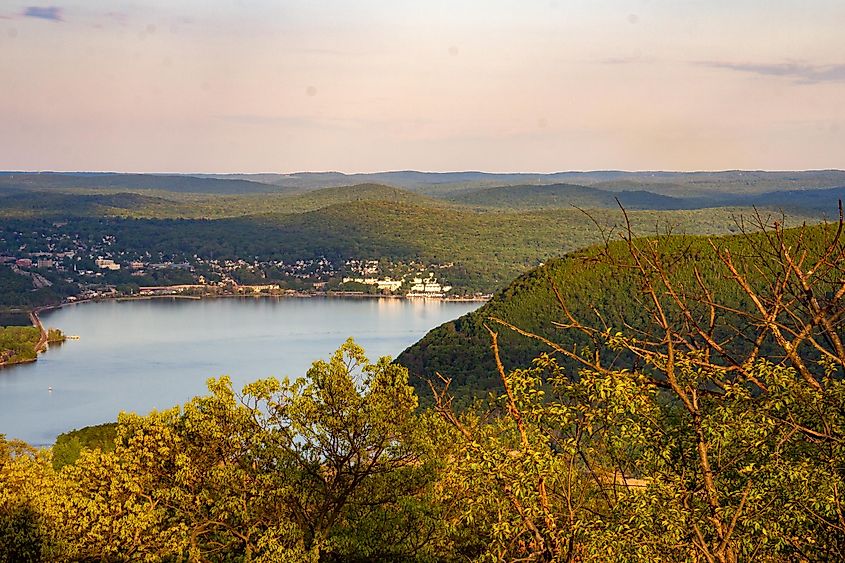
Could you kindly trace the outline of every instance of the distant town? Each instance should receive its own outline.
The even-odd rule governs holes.
[[[131,253],[116,248],[114,236],[108,235],[93,239],[71,230],[63,230],[67,223],[53,222],[50,228],[27,233],[10,229],[0,232],[0,267],[9,267],[15,274],[30,278],[33,290],[62,285],[65,302],[114,297],[143,297],[173,295],[197,296],[230,295],[307,295],[326,294],[472,300],[487,300],[490,295],[479,293],[468,294],[453,287],[441,273],[455,264],[427,264],[415,261],[403,262],[367,259],[350,259],[337,263],[324,257],[292,261],[248,259],[220,259],[207,257],[142,254]]]

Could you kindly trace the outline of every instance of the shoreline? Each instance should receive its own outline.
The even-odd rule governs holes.
[[[44,327],[38,315],[37,310],[33,310],[28,313],[33,327],[39,329],[40,334],[39,339],[33,346],[35,354],[35,358],[29,358],[12,361],[6,361],[0,362],[0,369],[15,366],[28,364],[36,362],[38,358],[38,355],[44,352],[48,349],[48,332]]]
[[[265,298],[283,299],[288,298],[297,299],[310,298],[357,299],[383,299],[417,301],[428,301],[464,303],[473,302],[489,302],[489,298],[474,297],[454,298],[426,296],[386,295],[329,291],[318,293],[296,292],[278,294],[230,294],[182,295],[178,294],[168,295],[141,295],[105,296],[64,302],[57,304],[43,306],[32,309],[29,313],[32,326],[39,329],[40,337],[35,346],[36,358],[20,360],[13,362],[0,362],[0,368],[36,362],[39,354],[46,352],[48,348],[48,333],[41,320],[40,315],[52,311],[75,305],[92,302],[109,301],[144,301],[158,299],[180,299],[197,301],[205,299],[232,298],[254,299]]]
[[[7,368],[35,363],[37,360],[37,356],[36,358],[26,359],[7,362],[0,362],[0,370]]]
[[[383,295],[346,292],[329,292],[316,293],[299,292],[276,294],[221,294],[189,295],[173,294],[104,296],[65,302],[35,308],[30,313],[40,322],[39,314],[71,306],[90,302],[113,301],[140,301],[158,299],[173,299],[196,300],[225,298],[223,299],[240,298],[246,299],[269,298],[280,299],[325,298],[348,299],[383,299],[417,301],[428,301],[464,303],[471,302],[485,303],[490,301],[490,297],[462,297],[456,298],[428,296]]]
[[[314,293],[297,291],[278,294],[215,294],[193,295],[170,294],[154,295],[134,295],[102,296],[71,301],[66,301],[56,304],[40,306],[29,311],[29,316],[33,327],[38,328],[41,336],[35,346],[36,357],[12,362],[0,362],[0,369],[7,367],[32,363],[36,362],[39,354],[46,352],[49,348],[48,333],[41,320],[40,315],[67,307],[91,302],[114,301],[146,301],[158,299],[176,299],[196,301],[221,298],[226,299],[238,298],[245,299],[263,299],[267,298],[280,299],[326,298],[333,299],[380,299],[418,301],[429,301],[463,303],[469,303],[473,302],[484,303],[489,301],[491,297],[458,297],[454,298],[433,296],[427,296],[387,295],[329,291]]]

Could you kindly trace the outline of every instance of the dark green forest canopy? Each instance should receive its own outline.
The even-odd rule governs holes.
[[[71,294],[67,284],[63,282],[58,276],[51,276],[55,282],[53,286],[40,288],[34,288],[31,278],[14,273],[10,267],[0,264],[0,326],[9,325],[29,325],[30,321],[27,312],[32,308],[49,305],[59,302],[65,296]]]
[[[24,362],[34,360],[37,354],[36,347],[41,336],[40,329],[30,326],[9,326],[7,327],[0,327],[0,365]]]
[[[430,331],[424,338],[400,354],[395,361],[409,368],[412,383],[423,396],[429,394],[427,380],[438,381],[437,373],[452,379],[451,390],[459,396],[477,396],[501,389],[501,382],[496,372],[486,325],[499,331],[502,356],[506,369],[529,366],[533,358],[551,349],[546,344],[517,334],[491,321],[494,317],[546,338],[566,348],[590,346],[590,341],[576,331],[566,330],[555,324],[569,322],[555,292],[556,287],[569,311],[583,323],[616,331],[644,330],[652,321],[639,276],[635,275],[625,241],[617,240],[606,246],[596,246],[553,260],[519,277],[479,309]],[[728,251],[737,260],[757,265],[747,273],[753,283],[766,284],[766,254],[761,250],[766,244],[765,235],[757,233],[718,237],[677,235],[636,241],[639,246],[658,240],[658,248],[672,281],[691,295],[699,288],[696,273],[724,306],[745,311],[754,307],[748,297],[731,277],[715,250]],[[836,227],[830,223],[786,231],[786,239],[802,236],[807,246],[818,251],[823,241],[830,238]],[[731,312],[720,311],[718,321],[722,331],[742,332],[745,320]],[[738,336],[731,343],[739,349],[746,349],[750,344]],[[562,361],[574,373],[578,367]]]
[[[117,423],[106,423],[84,427],[61,434],[57,437],[52,449],[52,465],[57,470],[76,461],[84,449],[92,450],[98,449],[104,452],[114,451],[117,428]]]

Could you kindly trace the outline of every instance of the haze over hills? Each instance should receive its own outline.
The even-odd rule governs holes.
[[[0,188],[17,187],[24,189],[46,188],[135,189],[159,189],[176,192],[229,194],[262,193],[293,193],[331,187],[338,187],[361,184],[383,184],[432,195],[455,195],[459,192],[487,187],[523,185],[570,184],[589,186],[612,192],[642,190],[675,197],[708,196],[725,193],[758,194],[771,191],[826,188],[845,186],[845,170],[779,171],[735,171],[710,172],[620,171],[577,171],[550,173],[511,173],[395,171],[359,174],[348,174],[337,172],[305,172],[289,174],[134,174],[91,172],[0,172]],[[192,178],[218,182],[195,183]]]
[[[665,195],[701,196],[719,193],[759,193],[783,189],[835,187],[845,185],[845,170],[777,171],[745,171],[739,170],[708,172],[624,171],[574,171],[551,173],[514,173],[506,174],[471,171],[461,172],[441,172],[396,171],[365,174],[347,174],[336,172],[281,174],[246,174],[206,175],[210,177],[253,180],[293,188],[308,189],[364,183],[380,183],[431,194],[443,194],[486,187],[564,183],[598,187],[609,191],[646,190]]]
[[[189,175],[130,174],[114,173],[54,173],[50,172],[38,173],[3,172],[0,176],[0,191],[11,190],[75,190],[79,189],[100,190],[158,190],[181,193],[230,194],[263,193],[291,193],[296,190],[286,190],[278,186],[242,179],[197,178]]]

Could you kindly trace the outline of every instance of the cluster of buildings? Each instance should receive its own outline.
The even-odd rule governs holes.
[[[447,297],[453,289],[451,285],[439,279],[434,272],[453,265],[425,264],[421,262],[393,262],[388,260],[356,259],[333,261],[325,257],[289,261],[252,259],[219,259],[196,256],[172,256],[131,253],[122,248],[111,234],[99,237],[84,236],[63,223],[53,223],[52,228],[29,232],[0,231],[0,264],[6,263],[21,271],[39,275],[39,280],[54,279],[79,284],[80,297],[108,296],[118,286],[140,287],[140,293],[146,295],[194,292],[205,293],[277,294],[292,291],[320,292],[324,291],[361,292],[360,287],[354,288],[347,284],[359,284],[370,287],[364,292],[417,297]]]
[[[72,251],[71,253],[59,253],[55,254],[39,253],[34,253],[27,257],[20,257],[5,255],[0,255],[0,264],[8,264],[13,265],[17,268],[26,269],[56,269],[61,272],[65,269],[62,263],[57,261],[73,255]]]
[[[401,279],[370,277],[366,278],[356,277],[343,277],[342,283],[357,283],[376,287],[379,291],[387,293],[397,293],[404,288],[406,296],[411,297],[446,297],[446,295],[452,288],[452,286],[440,283],[435,277],[433,271],[425,278],[417,276],[410,279],[405,278]]]

